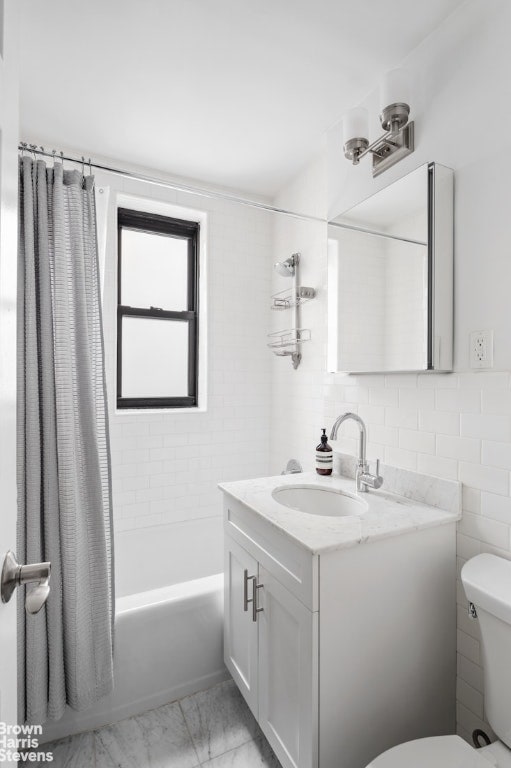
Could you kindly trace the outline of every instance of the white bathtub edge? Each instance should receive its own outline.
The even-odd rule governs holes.
[[[116,599],[116,619],[131,611],[149,608],[164,602],[170,603],[209,594],[223,589],[223,573],[217,574],[173,585],[121,597]]]

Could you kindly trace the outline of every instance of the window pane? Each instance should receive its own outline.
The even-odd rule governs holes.
[[[122,397],[180,397],[188,395],[188,337],[189,327],[188,323],[164,319],[129,317],[125,316],[122,321]]]
[[[156,307],[169,310],[184,311],[188,310],[188,278],[187,274],[188,264],[188,240],[155,233],[149,233],[121,228],[121,303],[128,306],[144,308]]]

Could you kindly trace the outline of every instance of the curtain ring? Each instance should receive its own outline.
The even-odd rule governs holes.
[[[64,158],[63,151],[60,151],[61,160],[62,164],[62,169],[64,172]]]
[[[89,175],[92,176],[92,166],[91,159],[90,156],[88,160],[89,170]]]
[[[54,148],[52,151],[53,164],[55,167],[56,157],[56,151]]]
[[[33,144],[30,144],[30,149],[33,155],[34,161],[37,161],[36,151],[37,145]]]
[[[83,178],[84,176],[85,159],[84,156],[81,156],[81,172]]]

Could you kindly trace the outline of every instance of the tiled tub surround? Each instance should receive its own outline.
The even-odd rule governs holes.
[[[100,243],[105,245],[104,315],[107,380],[112,446],[113,499],[116,542],[117,594],[123,595],[211,575],[222,570],[221,518],[216,485],[219,478],[233,479],[268,474],[268,465],[271,356],[264,345],[269,319],[268,303],[272,257],[272,214],[221,200],[203,198],[127,179],[119,179],[97,172],[96,179],[102,222]],[[201,280],[206,283],[206,298],[199,311],[208,318],[200,337],[207,333],[207,353],[200,358],[200,369],[207,372],[207,410],[194,412],[165,409],[158,411],[116,410],[116,328],[117,268],[116,205],[153,210],[164,215],[202,217],[201,246],[206,248]],[[144,583],[133,588],[129,572],[132,555],[138,549],[159,553],[157,567]],[[164,541],[166,556],[161,556]]]

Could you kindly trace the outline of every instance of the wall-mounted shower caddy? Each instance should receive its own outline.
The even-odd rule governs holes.
[[[286,289],[272,295],[272,302],[271,309],[277,311],[294,310],[294,327],[268,334],[268,346],[277,356],[290,356],[294,369],[298,369],[301,359],[301,345],[312,338],[310,330],[300,327],[300,309],[302,305],[316,296],[316,289],[299,285],[299,271],[300,253],[294,253],[287,259],[274,265],[277,272],[284,277],[292,277],[293,282],[291,289]]]

